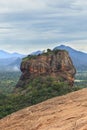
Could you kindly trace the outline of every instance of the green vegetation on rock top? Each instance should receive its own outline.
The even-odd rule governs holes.
[[[47,52],[43,51],[43,53],[42,54],[34,55],[28,55],[27,57],[23,58],[23,61],[31,60],[32,59],[36,59],[37,57],[43,55],[41,56],[45,56],[53,54],[58,54],[56,53],[64,51],[68,53],[66,50],[57,50],[59,49],[55,50],[47,49]]]

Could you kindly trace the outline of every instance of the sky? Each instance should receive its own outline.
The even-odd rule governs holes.
[[[78,50],[82,51],[87,52],[87,1],[85,0],[1,0],[0,3],[0,50],[5,50],[9,52],[17,52],[25,54],[28,54],[34,51],[39,50],[44,50],[48,48],[53,48],[61,44],[68,45]]]

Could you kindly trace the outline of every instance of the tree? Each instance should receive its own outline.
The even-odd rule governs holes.
[[[47,49],[48,54],[50,51],[51,53],[51,49]]]

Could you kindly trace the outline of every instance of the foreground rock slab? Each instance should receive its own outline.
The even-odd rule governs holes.
[[[64,96],[53,98],[46,101],[42,103],[26,108],[10,115],[0,120],[0,130],[87,130],[87,88],[80,90],[76,92],[71,93]]]

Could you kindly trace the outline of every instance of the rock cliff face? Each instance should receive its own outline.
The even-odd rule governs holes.
[[[73,85],[74,81],[74,76],[76,72],[76,71],[73,65],[71,58],[69,56],[68,52],[67,52],[63,50],[58,50],[56,51],[52,51],[45,53],[42,54],[37,56],[29,56],[22,61],[20,69],[21,69],[22,73],[22,74],[19,81],[17,85],[18,87],[21,86],[25,85],[25,84],[29,83],[30,80],[36,78],[34,77],[43,76],[51,76],[55,78],[58,82],[63,81],[67,82],[71,85]]]

